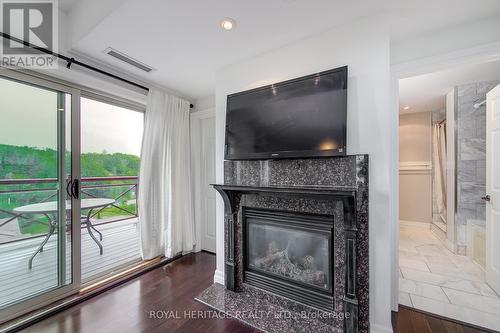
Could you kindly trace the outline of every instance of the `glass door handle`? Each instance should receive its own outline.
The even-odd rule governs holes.
[[[491,200],[491,199],[490,195],[486,195],[482,197],[481,198],[481,199],[487,202],[490,202]]]
[[[66,190],[67,194],[69,198],[72,198],[72,193],[70,187],[72,186],[72,182],[71,179],[67,179]]]
[[[72,183],[71,193],[73,198],[78,199],[80,195],[80,184],[78,179],[74,179]]]

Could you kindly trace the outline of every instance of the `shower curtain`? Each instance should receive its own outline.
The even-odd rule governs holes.
[[[442,221],[446,223],[446,152],[446,122],[442,122],[434,125],[433,132],[433,148],[434,182],[435,186],[434,187],[436,204],[439,216],[441,217]]]

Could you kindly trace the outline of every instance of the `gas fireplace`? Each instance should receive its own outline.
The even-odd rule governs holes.
[[[333,216],[251,208],[243,207],[243,245],[244,281],[251,285],[300,302],[312,306],[332,311],[334,304],[332,279],[333,275],[332,260],[332,231],[334,224]]]

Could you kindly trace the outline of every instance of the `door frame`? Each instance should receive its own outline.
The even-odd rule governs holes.
[[[391,65],[391,97],[392,101],[391,114],[391,141],[390,182],[391,230],[392,237],[391,248],[392,253],[391,258],[392,263],[391,268],[391,305],[392,311],[398,312],[399,298],[399,199],[399,93],[399,80],[405,78],[451,69],[458,66],[483,63],[491,61],[500,60],[500,42],[488,43],[490,44],[481,45],[452,52],[423,58],[417,60]]]
[[[81,273],[80,254],[81,250],[80,237],[80,200],[72,197],[72,219],[71,223],[72,227],[71,234],[71,267],[72,278],[71,283],[61,287],[50,289],[11,306],[0,311],[2,322],[4,322],[49,304],[57,300],[75,293],[81,288]],[[79,103],[80,91],[72,87],[35,77],[26,73],[4,68],[0,68],[0,77],[17,81],[21,83],[66,93],[71,95],[71,112],[64,115],[71,115],[71,164],[72,162],[71,177],[74,179],[80,179],[80,162],[79,158],[80,146],[80,138],[79,123],[80,107]]]
[[[195,230],[196,245],[195,246],[195,252],[198,252],[202,250],[202,239],[201,216],[202,212],[201,197],[202,186],[201,181],[201,170],[200,166],[201,164],[199,159],[201,155],[201,121],[216,116],[215,111],[215,107],[211,107],[203,110],[192,112],[190,115],[190,130],[192,177],[193,181],[192,184],[192,188],[194,195],[194,208]]]

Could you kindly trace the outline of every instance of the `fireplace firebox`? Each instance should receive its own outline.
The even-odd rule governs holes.
[[[333,216],[255,208],[243,207],[243,247],[244,281],[251,285],[300,302],[308,305],[327,310],[333,310],[334,305],[333,284],[332,249],[332,235],[334,224]]]

